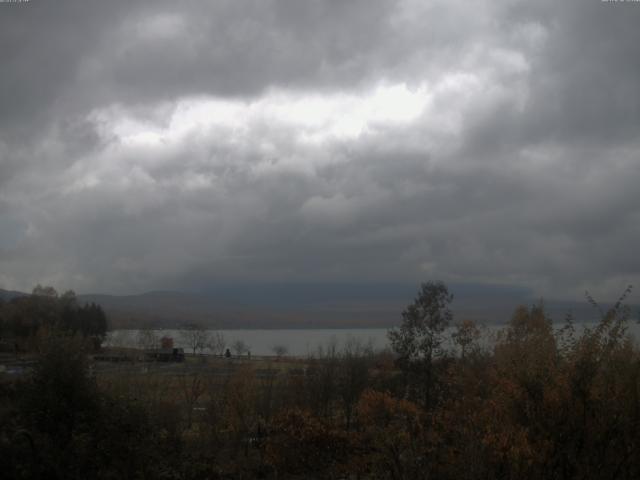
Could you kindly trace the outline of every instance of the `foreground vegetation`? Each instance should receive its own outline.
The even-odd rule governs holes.
[[[554,331],[542,305],[518,308],[490,348],[482,347],[479,330],[471,321],[454,324],[456,353],[444,349],[447,327],[454,321],[448,307],[452,299],[443,283],[425,283],[414,302],[403,312],[401,325],[389,333],[393,353],[377,353],[354,341],[339,351],[333,346],[304,361],[287,359],[259,362],[191,357],[184,365],[131,364],[103,370],[89,361],[93,335],[67,329],[32,332],[32,346],[39,351],[37,366],[29,377],[0,383],[0,468],[4,478],[138,478],[197,479],[206,478],[511,479],[640,479],[640,352],[625,330],[631,316],[621,300],[603,314],[598,326],[577,332],[570,317],[561,331]]]

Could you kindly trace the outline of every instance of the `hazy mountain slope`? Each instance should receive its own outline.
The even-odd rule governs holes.
[[[28,294],[21,292],[16,291],[12,291],[0,289],[0,299],[5,300],[3,301],[8,301],[14,298],[28,295]]]
[[[98,302],[107,311],[115,328],[135,327],[140,325],[173,326],[188,323],[199,323],[220,328],[306,328],[389,327],[399,324],[403,308],[411,302],[417,290],[416,286],[398,285],[261,285],[263,286],[222,287],[199,293],[165,292],[151,292],[139,295],[120,296],[100,295],[81,295],[80,300]],[[450,288],[454,295],[453,308],[455,319],[469,318],[484,323],[503,323],[508,320],[516,307],[521,304],[530,305],[538,301],[521,289],[488,286],[455,285]],[[554,320],[561,320],[571,311],[578,322],[597,319],[597,312],[585,301],[545,301],[545,307]]]
[[[96,294],[78,295],[80,302],[94,302],[104,307],[113,328],[136,328],[142,326],[173,327],[193,322],[219,328],[340,328],[361,327],[390,327],[400,323],[402,310],[413,300],[417,290],[416,285],[388,284],[315,284],[309,285],[273,284],[246,286],[220,286],[198,293],[159,291],[123,296]],[[454,295],[453,309],[455,320],[468,318],[485,324],[498,324],[507,322],[517,305],[538,303],[526,290],[508,287],[468,285],[462,284],[449,287]],[[598,312],[585,301],[564,301],[544,300],[545,308],[555,321],[562,320],[570,311],[578,322],[597,320]],[[0,299],[5,301],[29,294],[0,289]]]

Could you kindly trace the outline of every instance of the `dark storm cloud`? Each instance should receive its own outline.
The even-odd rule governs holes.
[[[571,2],[566,2],[554,10],[554,17],[548,20],[549,35],[548,46],[537,60],[537,76],[531,80],[532,91],[536,99],[547,100],[538,102],[527,119],[527,129],[532,139],[539,140],[580,141],[602,146],[632,139],[637,133],[640,108],[640,93],[637,87],[637,81],[640,75],[640,66],[634,59],[637,52],[638,33],[635,24],[640,16],[640,11],[632,5],[623,5],[619,8],[597,2],[587,2],[578,8]]]
[[[139,2],[119,1],[104,2],[70,0],[63,2],[32,1],[30,5],[2,6],[0,20],[3,42],[0,102],[3,108],[3,126],[22,125],[49,113],[54,106],[67,112],[72,107],[91,108],[97,102],[129,101],[141,103],[199,93],[242,96],[255,95],[271,85],[340,85],[359,81],[371,67],[376,49],[389,33],[387,21],[395,2],[363,0],[347,2],[309,2],[304,5],[294,1]]]
[[[344,87],[359,81],[375,66],[375,50],[390,32],[387,20],[395,2],[359,0],[350,2],[249,1],[245,2],[190,2],[178,5],[171,3],[162,12],[155,4],[142,9],[123,24],[120,32],[113,32],[113,42],[106,46],[110,63],[104,66],[107,75],[111,72],[115,88],[121,89],[136,99],[150,95],[161,96],[183,95],[187,93],[208,93],[239,96],[254,95],[273,85],[299,87]],[[97,76],[104,72],[98,69]]]
[[[79,67],[101,43],[105,33],[124,13],[116,2],[82,1],[69,0],[64,2],[33,1],[26,5],[3,4],[0,8],[0,29],[3,47],[0,53],[2,72],[0,79],[0,124],[3,136],[12,132],[22,138],[40,134],[38,121],[51,118],[56,113],[51,109],[58,108],[65,112],[64,100],[73,96],[72,91],[76,84]]]
[[[596,2],[328,1],[38,2],[0,6],[0,35],[3,41],[0,104],[0,287],[25,288],[39,281],[82,290],[128,291],[232,281],[418,281],[426,278],[525,285],[544,295],[567,296],[587,288],[609,294],[640,277],[632,252],[640,237],[639,155],[640,67],[634,60],[640,5]]]

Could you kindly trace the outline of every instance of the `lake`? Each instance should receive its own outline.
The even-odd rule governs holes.
[[[244,341],[253,356],[274,355],[273,349],[276,345],[286,347],[288,355],[299,356],[306,356],[317,352],[320,347],[325,348],[330,345],[335,344],[338,349],[342,349],[347,342],[356,340],[365,344],[370,343],[375,350],[382,350],[389,344],[386,337],[387,329],[284,329],[248,330],[218,330],[214,331],[222,334],[229,349],[237,341]],[[111,332],[105,342],[105,346],[137,347],[138,330],[116,330]],[[182,342],[180,330],[152,330],[157,337],[167,336],[174,339],[174,346],[183,347],[188,351],[187,345]]]
[[[334,345],[341,351],[348,342],[357,341],[364,345],[369,344],[376,350],[382,350],[389,346],[387,335],[388,329],[380,328],[360,328],[358,329],[270,329],[214,330],[223,335],[226,345],[233,351],[231,347],[236,341],[243,341],[249,349],[252,355],[264,356],[269,355],[274,355],[274,347],[279,346],[285,347],[288,355],[299,356],[306,356],[317,353],[319,348],[325,348],[330,345]],[[104,346],[137,347],[138,330],[113,330],[109,334]],[[183,348],[188,351],[187,345],[182,342],[179,330],[164,329],[152,331],[159,338],[165,336],[174,338],[174,346]],[[492,343],[498,330],[505,326],[500,325],[482,326],[482,343],[486,345]],[[629,330],[636,338],[640,338],[640,326],[635,322],[629,322]],[[581,328],[595,326],[591,324],[576,324],[576,331],[580,332]],[[554,324],[554,328],[561,328],[564,324]],[[205,353],[212,353],[206,350]]]

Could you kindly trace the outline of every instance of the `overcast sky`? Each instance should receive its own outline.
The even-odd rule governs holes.
[[[523,286],[548,297],[573,297],[587,289],[599,295],[616,295],[630,282],[640,287],[640,3],[554,0],[384,0],[34,1],[0,4],[0,288],[29,289],[38,282],[83,292],[128,293],[170,288],[197,289],[224,282],[417,282],[428,279]]]

